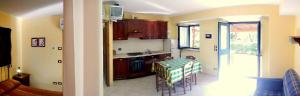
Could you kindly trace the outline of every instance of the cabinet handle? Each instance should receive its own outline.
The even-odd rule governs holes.
[[[121,61],[124,59],[119,59]]]

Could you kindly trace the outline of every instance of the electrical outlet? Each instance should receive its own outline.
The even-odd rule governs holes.
[[[62,85],[62,82],[58,82],[58,85]]]
[[[52,82],[53,85],[57,85],[59,83],[57,82]]]
[[[62,60],[58,60],[58,63],[62,63]]]
[[[58,47],[58,50],[62,50],[62,47]]]

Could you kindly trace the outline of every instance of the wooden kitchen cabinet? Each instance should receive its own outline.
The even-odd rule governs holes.
[[[129,73],[128,74],[129,60],[126,58],[121,58],[117,59],[114,59],[113,62],[113,68],[114,80],[126,79]]]
[[[145,59],[145,70],[146,74],[154,74],[154,72],[152,72],[152,68],[153,66],[152,65],[155,60],[159,60],[159,55],[154,55],[150,56],[146,56]]]
[[[127,20],[127,29],[128,37],[135,38],[143,38],[144,35],[147,29],[147,22],[143,20],[135,19],[129,19],[131,20]]]
[[[122,58],[114,59],[113,62],[113,74],[114,80],[118,80],[134,78],[155,74],[156,73],[152,72],[152,65],[154,60],[158,60],[155,62],[158,62],[164,59],[165,57],[170,56],[171,56],[171,53],[166,53],[168,54],[152,55],[139,57],[129,58]],[[138,64],[138,66],[132,66],[135,65]],[[135,62],[140,62],[138,63],[133,63]],[[140,61],[135,61],[138,60]],[[143,65],[140,65],[141,64]],[[137,69],[139,70],[136,70]]]
[[[167,32],[168,28],[167,23],[166,21],[147,21],[147,30],[146,30],[143,38],[141,39],[167,39]]]
[[[169,54],[163,54],[159,55],[159,59],[160,61],[164,60],[167,56],[171,56],[171,53],[167,53]]]
[[[147,24],[146,28],[147,27],[143,37],[142,39],[158,39],[158,34],[159,36],[158,32],[158,28],[157,21],[148,21]]]
[[[127,40],[128,39],[127,30],[126,32],[127,28],[127,21],[123,20],[120,20],[116,22],[113,22],[113,40]]]
[[[168,26],[166,21],[157,21],[158,29],[158,38],[161,39],[167,39],[168,31],[167,33],[168,29]]]
[[[123,20],[119,20],[118,22],[114,22],[113,25],[113,39],[116,40],[127,40],[128,38],[132,38],[149,39],[167,39],[167,34],[168,36],[167,30],[168,32],[168,26],[166,21],[149,21],[138,19],[127,19]]]

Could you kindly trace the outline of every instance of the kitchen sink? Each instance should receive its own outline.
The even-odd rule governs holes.
[[[127,53],[128,56],[134,56],[143,55],[145,53],[141,52],[134,52],[132,53]]]

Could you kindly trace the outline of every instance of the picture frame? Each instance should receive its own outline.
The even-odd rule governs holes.
[[[45,47],[46,46],[46,42],[44,37],[40,37],[36,38],[31,38],[31,46],[34,47]]]
[[[31,46],[34,47],[38,47],[38,38],[32,38],[31,41]]]
[[[45,38],[39,38],[38,41],[38,46],[41,47],[45,47]]]

